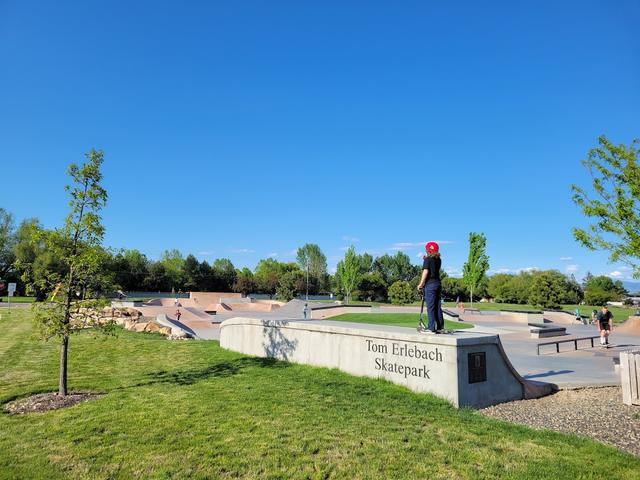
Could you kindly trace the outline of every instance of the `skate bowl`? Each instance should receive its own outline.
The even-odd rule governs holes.
[[[456,332],[450,335],[429,336],[412,333],[406,328],[331,321],[279,320],[235,317],[224,321],[220,327],[220,344],[223,348],[255,356],[274,358],[291,362],[329,368],[336,368],[353,375],[385,379],[417,392],[432,393],[451,402],[454,406],[479,408],[507,401],[540,397],[553,392],[557,388],[554,384],[524,380],[516,371],[507,357],[498,336],[479,333]]]
[[[243,297],[241,293],[223,292],[189,292],[189,299],[193,300],[198,304],[203,307],[207,305],[225,303],[230,300],[233,299],[241,303]]]
[[[278,310],[284,303],[275,301],[265,300],[250,300],[246,301],[233,303],[229,302],[222,302],[217,304],[209,305],[204,309],[207,311],[215,311],[217,314],[229,312],[272,312]]]

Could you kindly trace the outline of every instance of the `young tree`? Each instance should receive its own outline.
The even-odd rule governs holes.
[[[72,314],[77,312],[81,305],[86,305],[81,296],[99,272],[104,231],[99,213],[107,202],[107,193],[101,185],[102,175],[100,168],[103,162],[103,155],[101,151],[91,150],[86,154],[87,162],[81,165],[71,164],[67,170],[72,182],[66,188],[70,195],[70,210],[61,229],[53,231],[35,232],[39,239],[43,239],[49,251],[64,264],[63,275],[58,271],[49,271],[47,281],[55,287],[49,302],[35,306],[35,317],[41,328],[41,332],[46,339],[57,337],[61,340],[59,382],[59,395],[67,395],[67,359],[70,334],[84,327],[72,318]]]
[[[339,262],[337,266],[336,276],[341,290],[344,292],[347,303],[349,303],[352,294],[359,282],[360,276],[360,262],[353,246],[352,246],[346,251],[344,259]]]
[[[181,289],[183,285],[183,275],[184,259],[180,251],[176,249],[169,250],[162,252],[159,262],[164,266],[166,276],[170,283],[172,292]]]
[[[463,265],[463,277],[465,284],[469,290],[471,305],[473,305],[473,292],[478,290],[481,286],[486,273],[489,268],[489,258],[486,254],[486,236],[481,233],[469,232],[469,253],[467,262]]]
[[[572,184],[573,200],[580,208],[585,216],[593,221],[587,229],[573,228],[574,238],[582,245],[591,250],[604,250],[609,252],[610,262],[622,261],[631,267],[635,278],[640,277],[640,166],[638,162],[640,155],[640,139],[635,139],[629,146],[612,144],[604,135],[599,137],[599,146],[589,151],[587,158],[582,163],[587,169],[592,179],[592,192],[588,193],[584,188]]]
[[[318,293],[323,287],[326,281],[327,269],[327,262],[326,257],[320,248],[317,244],[311,244],[307,243],[302,247],[298,248],[296,258],[301,270],[306,274],[306,292]]]

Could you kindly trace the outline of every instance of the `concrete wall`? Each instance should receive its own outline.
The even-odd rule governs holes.
[[[386,379],[419,392],[429,392],[446,399],[456,406],[482,407],[506,401],[538,396],[551,391],[550,387],[544,391],[529,386],[515,371],[508,360],[497,336],[467,333],[463,334],[430,336],[378,329],[369,324],[360,329],[314,322],[234,318],[222,322],[220,329],[220,343],[223,348],[261,357],[271,357],[298,363],[338,369],[355,375]],[[486,355],[486,380],[473,383],[469,382],[469,353]]]

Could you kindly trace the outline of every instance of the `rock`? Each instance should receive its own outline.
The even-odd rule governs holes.
[[[140,322],[141,323],[134,323],[132,330],[133,331],[138,332],[142,332],[146,331],[147,325],[149,325],[148,323],[144,323]]]

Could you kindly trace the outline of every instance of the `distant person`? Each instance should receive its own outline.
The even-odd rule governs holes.
[[[428,320],[428,325],[425,333],[435,334],[436,333],[444,333],[444,321],[441,302],[442,294],[442,289],[440,277],[441,263],[441,257],[439,251],[439,245],[435,242],[428,242],[425,246],[426,253],[423,259],[423,269],[420,281],[417,287],[418,291],[423,291],[425,302],[427,306]]]
[[[597,320],[597,316],[598,312],[596,309],[594,309],[591,314],[590,321],[591,324],[596,324]]]
[[[304,306],[303,313],[304,319],[306,319],[310,318],[309,312],[309,308],[307,303],[306,302]]]
[[[582,317],[579,308],[576,308],[574,312],[576,321],[580,323],[582,323]]]
[[[609,343],[608,338],[611,333],[612,329],[613,319],[613,314],[609,311],[607,306],[604,305],[601,311],[597,313],[596,320],[597,318],[597,323],[600,333],[600,343],[602,347],[608,347]]]
[[[180,321],[181,315],[182,315],[179,309],[177,309],[176,312],[176,317],[177,321]]]

